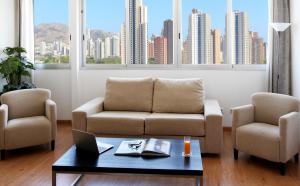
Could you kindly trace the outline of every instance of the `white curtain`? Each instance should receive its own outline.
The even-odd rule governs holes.
[[[34,60],[34,30],[33,11],[33,0],[19,0],[20,10],[20,39],[20,46],[26,49],[27,53],[27,57],[28,61],[32,62],[33,64]]]

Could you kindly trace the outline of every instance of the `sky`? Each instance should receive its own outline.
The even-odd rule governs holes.
[[[121,25],[124,21],[125,15],[125,0],[86,0],[86,24],[88,28],[95,29],[100,29],[111,32],[119,32]],[[212,28],[217,28],[224,32],[225,28],[226,0],[182,0],[182,24],[183,36],[186,37],[188,30],[188,18],[193,8],[196,8],[202,12],[207,13],[211,16],[212,24]],[[250,25],[250,31],[256,31],[263,37],[265,41],[267,40],[268,18],[268,0],[233,0],[233,9],[248,12]],[[34,0],[35,18],[35,24],[46,23],[61,23],[68,24],[68,0]],[[167,19],[172,19],[172,4],[173,0],[144,0],[142,3],[148,7],[148,34],[149,38],[153,34],[160,35],[163,25],[163,21]]]

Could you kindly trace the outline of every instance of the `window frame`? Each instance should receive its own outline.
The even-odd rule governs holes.
[[[33,59],[34,63],[33,63],[36,69],[41,70],[45,69],[48,70],[48,69],[51,70],[51,69],[56,70],[60,69],[62,70],[67,69],[71,69],[71,41],[72,43],[70,30],[71,24],[70,19],[72,15],[71,14],[71,9],[70,2],[72,0],[66,0],[68,4],[68,9],[67,7],[68,15],[68,25],[67,23],[68,29],[68,38],[70,50],[69,51],[69,62],[64,64],[53,63],[47,64],[39,63],[35,63],[35,49],[34,47],[33,54]],[[35,28],[35,13],[33,8],[33,25]],[[35,33],[33,33],[33,46],[35,43]],[[34,5],[35,0],[33,0],[33,7]]]
[[[181,37],[176,37],[182,34],[182,0],[173,0],[172,6],[173,12],[173,47],[173,54],[174,64],[86,64],[86,58],[85,54],[86,44],[85,32],[86,22],[85,6],[86,0],[80,0],[80,25],[79,23],[80,31],[79,45],[80,57],[79,56],[80,62],[79,67],[83,70],[107,70],[111,69],[112,70],[116,69],[133,70],[189,70],[234,70],[251,71],[255,70],[259,71],[263,71],[267,70],[269,45],[267,47],[267,52],[266,56],[267,60],[267,64],[234,64],[230,57],[229,59],[232,63],[222,64],[182,64],[182,56],[181,52],[182,46],[182,41]],[[230,9],[232,12],[233,0],[227,0],[227,13]],[[270,4],[268,7],[268,11],[270,11]],[[231,25],[227,27],[231,29]],[[268,35],[270,33],[268,29]]]

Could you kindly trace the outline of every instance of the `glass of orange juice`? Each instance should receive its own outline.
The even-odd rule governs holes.
[[[184,139],[184,156],[186,157],[190,157],[191,155],[191,137],[189,136],[185,136]]]

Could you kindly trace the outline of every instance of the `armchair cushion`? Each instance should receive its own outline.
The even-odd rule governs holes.
[[[1,98],[1,103],[4,104],[8,105],[8,120],[12,119],[28,117],[37,116],[44,116],[45,114],[45,103],[47,99],[49,99],[51,94],[49,90],[45,89],[23,89],[25,90],[20,90],[8,92],[2,95]]]
[[[201,114],[185,114],[163,113],[153,113],[146,118],[145,125],[145,134],[148,135],[162,135],[173,136],[171,135],[178,136],[184,136],[184,135],[200,137],[205,135],[205,126],[204,116]]]
[[[153,84],[152,78],[136,78],[132,79],[128,78],[109,78],[106,83],[106,92],[104,102],[104,111],[129,111],[146,112],[150,112],[152,108]]]
[[[267,160],[279,162],[280,160],[280,142],[279,127],[274,125],[263,123],[253,123],[241,126],[236,129],[236,148],[246,153],[250,154],[267,159]]]
[[[29,117],[10,120],[8,122],[7,127],[3,130],[5,130],[5,148],[6,150],[19,148],[25,147],[42,144],[51,141],[51,122],[44,116],[35,116],[33,117]]]
[[[153,112],[162,113],[177,113],[198,114],[202,114],[204,111],[204,96],[203,81],[200,79],[166,79],[158,78],[155,82],[154,88],[153,105]]]
[[[99,113],[91,115],[87,117],[87,131],[99,134],[116,135],[143,135],[144,133],[144,126],[145,118],[151,113],[145,112],[138,112],[118,111],[104,111]]]
[[[282,116],[291,112],[299,112],[299,103],[298,99],[290,96],[280,94],[268,93],[257,93],[252,96],[252,104],[254,105],[255,109],[255,121],[258,122],[271,124],[275,125],[279,125],[279,118]]]

